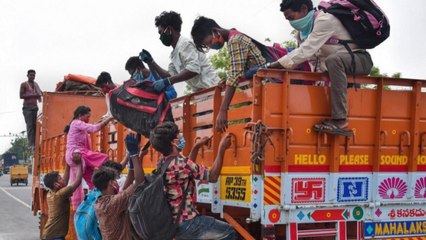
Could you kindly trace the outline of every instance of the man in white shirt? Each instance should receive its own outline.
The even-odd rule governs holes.
[[[161,68],[153,59],[151,55],[148,51],[144,50],[140,53],[140,57],[146,64],[151,64],[163,79],[159,80],[154,83],[154,88],[159,92],[164,90],[170,85],[184,81],[190,86],[192,91],[196,92],[216,85],[220,80],[216,72],[211,63],[204,53],[199,52],[192,41],[180,34],[182,22],[181,15],[173,11],[168,12],[163,12],[155,18],[155,24],[158,29],[161,42],[167,47],[172,46],[173,49],[170,55],[171,64],[169,64],[168,71]]]
[[[330,44],[329,39],[333,39],[352,40],[351,36],[339,20],[331,14],[321,11],[316,14],[311,0],[282,0],[280,7],[285,17],[289,22],[292,27],[298,30],[301,43],[299,47],[277,61],[270,64],[270,68],[279,68],[292,69],[301,63],[307,60],[319,60],[319,71],[324,72],[328,72],[331,83],[331,120],[325,120],[318,124],[314,124],[314,130],[334,134],[350,135],[349,131],[342,130],[348,126],[347,114],[347,74],[366,75],[370,73],[373,63],[370,55],[365,49],[360,49],[354,44],[348,44],[354,55],[355,72],[352,72],[352,59],[349,53],[342,44]]]

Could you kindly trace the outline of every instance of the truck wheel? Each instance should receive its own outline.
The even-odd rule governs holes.
[[[28,185],[28,180],[25,180],[25,183],[27,187]]]
[[[11,179],[10,181],[10,186],[14,185],[13,184],[13,181]]]

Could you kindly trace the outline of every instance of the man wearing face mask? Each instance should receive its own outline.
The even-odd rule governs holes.
[[[119,192],[119,185],[117,181],[117,172],[108,167],[101,167],[93,175],[92,180],[95,186],[102,192],[102,196],[98,198],[95,208],[96,216],[99,222],[99,228],[103,239],[140,239],[133,230],[128,211],[128,201],[138,185],[144,181],[144,172],[140,160],[147,154],[147,150],[141,151],[139,154],[139,141],[134,134],[128,134],[126,137],[125,142],[128,153],[129,152],[133,167],[128,169],[130,175],[134,175],[135,182],[131,184],[127,181],[133,181],[133,178],[127,177],[125,185],[131,185],[123,191]]]
[[[251,38],[241,33],[234,29],[226,29],[222,28],[212,19],[201,16],[195,20],[191,32],[195,44],[198,50],[202,52],[209,48],[214,49],[219,49],[223,47],[225,42],[228,44],[231,64],[228,70],[228,76],[226,80],[226,84],[225,95],[222,102],[219,113],[216,119],[216,131],[225,132],[228,124],[227,117],[227,111],[240,79],[244,79],[244,73],[253,67],[261,65],[265,65],[266,61],[261,52]]]
[[[129,58],[125,65],[125,70],[127,70],[131,76],[131,78],[137,81],[138,82],[140,82],[144,80],[148,80],[154,82],[159,81],[161,80],[156,80],[150,70],[146,68],[140,59],[136,56]],[[172,86],[169,86],[165,87],[165,94],[168,100],[169,100],[173,99],[177,97],[177,94],[174,87]]]
[[[155,18],[155,25],[157,28],[160,35],[160,41],[167,47],[171,46],[173,49],[170,55],[171,62],[168,67],[167,71],[161,68],[154,60],[151,55],[147,50],[143,50],[140,54],[140,58],[147,64],[151,64],[163,79],[159,80],[154,83],[154,88],[158,91],[164,91],[165,88],[176,83],[185,81],[191,88],[193,92],[199,91],[217,85],[219,79],[216,72],[205,54],[197,51],[192,41],[180,34],[182,22],[181,15],[173,11],[168,12],[163,12]]]
[[[321,11],[315,13],[311,0],[283,0],[280,6],[281,11],[292,27],[299,31],[300,46],[285,56],[270,65],[271,68],[279,68],[292,69],[301,63],[307,60],[317,60],[320,72],[328,72],[331,82],[331,120],[325,120],[318,124],[314,125],[313,129],[320,132],[325,132],[333,134],[353,134],[349,131],[342,130],[348,126],[347,112],[347,74],[365,75],[369,74],[373,65],[371,57],[367,51],[363,49],[359,49],[355,44],[348,44],[354,55],[354,61],[351,56],[343,44],[334,44],[329,40],[337,39],[352,40],[351,36],[339,20],[331,14]]]
[[[176,124],[171,122],[164,122],[154,128],[150,135],[150,141],[153,148],[162,154],[158,160],[158,168],[167,162],[169,163],[164,174],[165,182],[166,196],[172,212],[173,221],[178,223],[176,234],[174,239],[178,240],[183,239],[212,239],[233,240],[237,238],[237,234],[233,228],[227,223],[216,219],[210,216],[201,215],[198,211],[194,203],[195,185],[195,180],[202,180],[214,183],[218,180],[223,164],[225,151],[231,146],[231,135],[225,135],[222,139],[219,145],[218,152],[210,170],[203,165],[195,163],[195,157],[185,158],[179,152],[179,148],[183,147],[179,130]],[[190,156],[196,156],[200,148],[209,141],[210,138],[204,138],[197,142],[191,152]]]

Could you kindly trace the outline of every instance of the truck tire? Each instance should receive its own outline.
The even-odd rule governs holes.
[[[10,186],[14,185],[13,184],[13,180],[10,180]]]
[[[28,186],[28,179],[26,179],[25,182],[26,186]]]

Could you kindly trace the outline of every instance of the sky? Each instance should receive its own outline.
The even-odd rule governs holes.
[[[197,0],[125,0],[121,1],[111,0],[75,0],[71,1],[59,0],[0,0],[0,102],[0,155],[10,147],[11,138],[2,136],[25,131],[25,124],[22,112],[22,101],[19,97],[20,83],[27,80],[27,69],[37,70],[36,80],[43,91],[54,91],[57,82],[62,81],[64,76],[70,73],[97,77],[102,70],[110,72],[114,81],[118,83],[129,78],[124,68],[125,63],[130,56],[136,56],[144,48],[149,50],[158,64],[166,69],[169,62],[168,58],[172,48],[163,46],[154,23],[154,18],[162,12],[172,10],[181,14],[183,21],[181,34],[189,37],[194,19],[198,16],[206,16],[214,19],[224,28],[235,28],[260,41],[270,38],[274,42],[283,42],[291,39],[290,33],[292,29],[279,10],[280,0],[217,0],[213,1]],[[401,71],[403,78],[426,79],[426,47],[424,43],[426,36],[423,25],[426,21],[425,9],[426,1],[422,0],[403,1],[399,0],[376,0],[377,4],[384,10],[391,24],[391,33],[389,39],[374,49],[370,50],[374,63],[382,72],[390,74]],[[182,95],[184,84],[177,84],[176,88]],[[319,0],[314,0],[314,5],[318,4]]]

